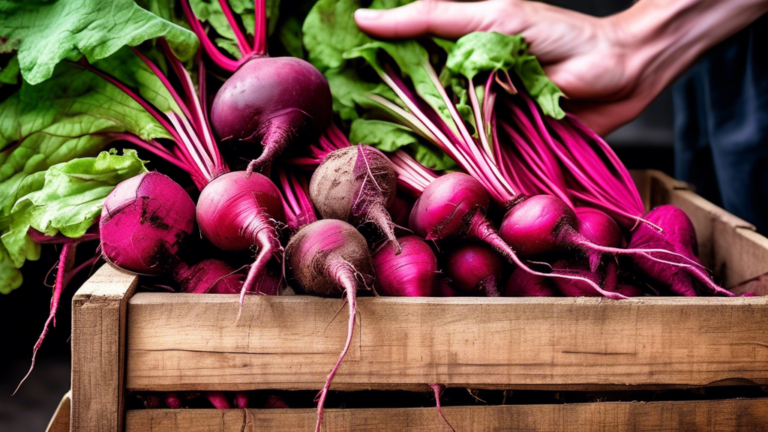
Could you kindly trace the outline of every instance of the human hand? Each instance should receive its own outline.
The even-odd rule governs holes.
[[[530,45],[531,52],[537,56],[548,76],[567,95],[566,108],[598,133],[605,134],[636,117],[654,98],[655,94],[638,85],[642,66],[639,62],[632,62],[632,44],[626,42],[629,35],[616,19],[594,17],[538,2],[515,0],[491,0],[464,3],[432,0],[421,0],[396,9],[386,10],[359,9],[354,18],[361,29],[374,37],[389,38],[409,38],[427,35],[455,39],[474,31],[494,31],[507,34],[522,34]]]

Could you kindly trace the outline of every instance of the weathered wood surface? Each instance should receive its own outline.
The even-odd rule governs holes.
[[[751,432],[768,431],[768,399],[733,399],[713,401],[592,403],[553,405],[512,405],[485,407],[444,407],[445,415],[456,430],[463,432],[519,431],[534,432]],[[301,432],[313,430],[316,419],[315,409],[250,410],[164,410],[127,411],[126,432],[205,432],[209,431],[236,432],[260,431]],[[433,408],[403,408],[399,409],[330,409],[325,411],[323,431],[357,431],[445,432],[450,430]]]
[[[70,432],[71,399],[71,391],[68,391],[63,397],[56,409],[46,429],[46,432]]]
[[[122,431],[124,412],[123,402],[124,394],[124,351],[126,312],[127,299],[132,295],[137,283],[137,277],[120,271],[106,263],[78,291],[73,298],[72,327],[72,408],[71,426],[73,431],[106,432]]]
[[[410,388],[436,382],[451,386],[486,388],[596,388],[628,385],[639,386],[693,387],[750,381],[768,386],[768,297],[724,298],[645,298],[617,301],[593,298],[462,298],[359,298],[360,318],[352,347],[334,380],[333,389],[388,388]],[[319,389],[342,348],[347,332],[344,318],[333,319],[342,301],[304,296],[282,297],[247,296],[240,323],[234,324],[238,309],[237,295],[212,295],[140,293],[129,300],[127,387],[132,390],[226,390],[268,388],[295,389]]]

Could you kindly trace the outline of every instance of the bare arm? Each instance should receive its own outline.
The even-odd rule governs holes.
[[[550,77],[569,97],[568,108],[599,133],[605,134],[633,119],[667,86],[708,49],[751,23],[768,10],[768,0],[642,0],[626,11],[606,18],[598,18],[536,2],[517,0],[491,0],[469,3],[428,0],[422,0],[402,7],[386,11],[359,10],[355,17],[360,28],[372,35],[387,38],[414,37],[429,34],[454,39],[473,31],[496,31],[509,34],[523,34]]]

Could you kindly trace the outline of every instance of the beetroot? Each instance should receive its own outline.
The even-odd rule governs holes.
[[[195,222],[195,205],[185,190],[167,176],[156,172],[148,172],[122,182],[109,194],[104,203],[100,222],[101,244],[103,255],[107,260],[121,268],[136,273],[148,275],[159,275],[169,270],[179,262],[178,254],[184,242],[188,240],[193,230]]]
[[[221,409],[230,409],[231,406],[226,396],[223,392],[219,391],[208,391],[210,392],[205,392],[205,396],[213,406],[214,408]]]
[[[604,253],[637,257],[665,265],[670,265],[669,259],[681,259],[693,262],[684,255],[665,248],[636,248],[624,249],[596,244],[577,231],[577,218],[575,213],[562,199],[549,195],[538,195],[516,200],[504,217],[499,232],[500,236],[523,257],[533,257],[572,249],[581,251],[588,257],[591,271],[596,271]]]
[[[246,292],[254,289],[257,279],[264,271],[269,260],[281,251],[274,221],[284,221],[284,212],[281,195],[276,186],[267,178],[260,174],[249,176],[244,172],[231,172],[220,176],[208,184],[203,190],[198,200],[197,217],[203,236],[220,249],[228,251],[238,251],[245,250],[255,245],[259,249],[255,262],[251,267],[241,292],[240,302],[241,306]]]
[[[176,393],[169,393],[167,394],[166,394],[164,399],[166,407],[173,409],[178,409],[182,407],[183,405],[181,400],[178,394]]]
[[[319,137],[331,121],[332,111],[330,90],[326,78],[310,64],[303,60],[291,57],[281,57],[273,58],[256,56],[246,61],[222,86],[216,95],[211,110],[211,126],[222,143],[242,144],[260,143],[263,148],[260,156],[249,164],[248,173],[257,170],[270,163],[293,142],[307,143]]]
[[[503,268],[504,262],[497,252],[486,244],[478,243],[469,243],[458,247],[451,251],[446,261],[445,268],[446,274],[451,278],[454,287],[467,294],[474,295],[486,295],[490,297],[500,297],[499,286],[502,281]]]
[[[697,280],[706,286],[712,293],[730,296],[734,296],[731,292],[720,287],[714,283],[709,275],[705,273],[696,255],[698,246],[694,227],[691,221],[683,211],[671,205],[665,205],[653,209],[644,216],[646,220],[662,229],[661,233],[648,224],[640,224],[633,234],[629,246],[630,248],[661,249],[673,251],[686,259],[670,258],[669,263],[661,263],[651,260],[644,256],[632,257],[636,265],[646,275],[659,282],[673,293],[685,296],[695,296],[696,292],[694,287],[693,280]]]
[[[327,381],[318,396],[318,418],[316,430],[319,432],[322,422],[324,403],[332,381],[351,344],[355,322],[357,290],[365,288],[373,281],[373,268],[371,256],[365,239],[354,227],[344,221],[329,219],[318,221],[305,226],[295,234],[286,247],[284,262],[287,271],[300,288],[309,293],[324,296],[336,295],[346,293],[349,309],[348,338],[337,362],[329,374]]]
[[[238,408],[243,409],[248,408],[249,402],[249,396],[247,392],[239,391],[235,393],[235,406]]]
[[[504,286],[503,296],[512,297],[552,297],[556,295],[555,290],[550,285],[549,281],[544,277],[531,274],[519,268],[514,270]]]
[[[430,296],[438,269],[437,260],[430,246],[419,237],[411,235],[397,239],[402,248],[402,253],[396,254],[392,248],[384,247],[377,251],[372,257],[376,280],[375,286],[378,293],[383,295],[415,297]]]
[[[309,187],[310,199],[323,218],[344,220],[358,226],[367,222],[375,223],[400,253],[400,247],[395,237],[392,221],[386,208],[390,206],[395,198],[397,177],[393,165],[385,155],[375,148],[364,145],[357,145],[335,150],[328,154],[312,176]]]
[[[593,243],[598,245],[618,248],[622,246],[623,240],[621,229],[616,221],[607,214],[597,209],[585,207],[579,207],[574,210],[577,217],[576,226],[577,231]]]

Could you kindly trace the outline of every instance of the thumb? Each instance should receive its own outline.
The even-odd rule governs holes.
[[[364,32],[372,36],[382,38],[411,38],[428,35],[452,39],[456,39],[470,32],[487,29],[482,28],[487,21],[479,18],[483,15],[487,15],[484,6],[489,2],[480,2],[464,3],[430,0],[421,0],[397,8],[386,10],[358,9],[354,16],[358,27]]]

